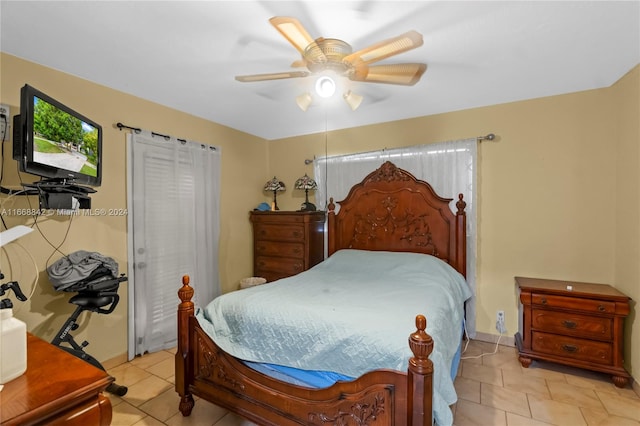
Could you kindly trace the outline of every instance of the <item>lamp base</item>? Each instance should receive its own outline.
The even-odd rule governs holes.
[[[313,204],[309,202],[305,202],[303,203],[302,203],[300,211],[316,211],[316,206]]]

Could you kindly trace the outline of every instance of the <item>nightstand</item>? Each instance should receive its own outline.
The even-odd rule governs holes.
[[[252,211],[249,216],[253,226],[254,248],[254,277],[265,277],[268,282],[294,275],[310,268],[321,262],[324,257],[324,233],[325,211],[304,212],[272,211]]]
[[[520,361],[523,367],[529,367],[533,359],[544,360],[610,374],[615,385],[619,387],[625,387],[631,377],[624,368],[623,354],[624,350],[624,321],[630,310],[629,304],[630,298],[609,285],[542,279],[515,277],[520,293],[521,323],[519,332],[515,336]]]

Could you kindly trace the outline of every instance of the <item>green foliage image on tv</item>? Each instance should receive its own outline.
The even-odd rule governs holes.
[[[33,115],[33,161],[42,164],[75,172],[94,177],[98,176],[98,129],[74,116],[39,98],[34,96]]]

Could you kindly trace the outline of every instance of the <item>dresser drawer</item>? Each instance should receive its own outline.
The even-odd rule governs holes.
[[[300,273],[320,263],[324,258],[324,224],[326,216],[323,211],[305,212],[271,212],[251,211],[250,218],[253,228],[253,251],[254,275],[263,277],[271,281]]]
[[[532,305],[541,305],[547,307],[552,307],[566,309],[578,310],[591,312],[608,313],[615,313],[615,302],[589,299],[574,297],[557,296],[553,295],[532,293]]]
[[[613,360],[613,350],[612,345],[613,344],[563,336],[532,331],[532,349],[537,352],[549,354],[565,358],[573,359],[601,364],[610,365]]]
[[[304,254],[304,243],[275,242],[263,241],[257,241],[255,245],[255,254],[258,256],[280,256],[298,258],[302,258]]]
[[[256,241],[263,240],[289,241],[304,242],[304,227],[300,225],[293,225],[261,224],[256,224],[254,228],[254,236]]]
[[[609,340],[613,338],[613,332],[612,330],[613,322],[612,318],[597,316],[591,316],[541,309],[532,309],[532,322],[531,327],[536,330],[543,330],[547,332],[578,337],[591,338],[601,340]]]
[[[255,263],[256,271],[256,276],[262,276],[261,271],[281,272],[289,275],[293,275],[298,273],[304,271],[304,262],[300,259],[279,257],[261,256],[257,256]]]

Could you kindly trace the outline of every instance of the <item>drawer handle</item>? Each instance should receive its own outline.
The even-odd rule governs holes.
[[[597,311],[604,312],[606,310],[605,306],[601,304],[599,304],[597,309],[599,310]]]
[[[564,344],[563,343],[562,348],[563,350],[570,353],[575,353],[578,349],[578,347],[574,345]]]
[[[303,265],[298,263],[294,265],[295,270],[298,271],[302,271],[303,267]]]
[[[568,320],[564,320],[563,322],[562,320],[562,325],[569,329],[574,329],[577,327],[577,323],[573,321]]]
[[[543,304],[547,304],[547,299],[545,298],[541,298],[541,303]]]

